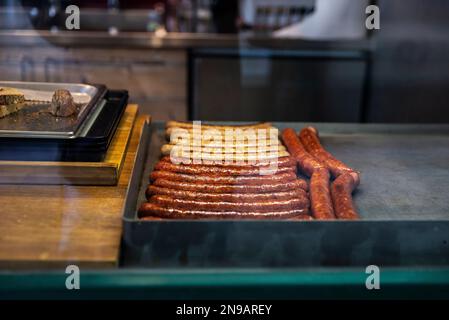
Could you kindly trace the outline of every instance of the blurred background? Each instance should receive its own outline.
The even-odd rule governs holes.
[[[130,101],[140,104],[141,112],[150,113],[157,120],[178,119],[224,120],[245,121],[253,120],[288,121],[405,123],[449,123],[449,0],[168,0],[164,1],[148,0],[39,1],[0,0],[0,80],[101,83],[111,88],[130,90]],[[66,7],[74,3],[81,9],[80,30],[65,30]],[[374,4],[380,7],[380,30],[365,29],[366,6]]]

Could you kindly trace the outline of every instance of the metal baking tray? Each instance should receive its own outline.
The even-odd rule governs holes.
[[[49,101],[41,103],[33,103],[17,112],[0,119],[0,137],[40,137],[72,139],[86,134],[89,130],[93,122],[90,118],[96,116],[95,107],[101,106],[101,102],[107,92],[105,85],[96,85],[69,83],[22,82],[16,81],[0,81],[0,87],[11,87],[19,90],[24,93],[26,100]],[[76,104],[80,105],[80,110],[77,115],[69,117],[56,117],[47,112],[54,92],[56,89],[66,89],[70,91]]]
[[[85,134],[69,139],[62,139],[58,137],[39,136],[25,137],[4,137],[0,136],[0,160],[19,161],[84,161],[95,162],[103,160],[128,101],[128,92],[125,90],[108,90],[105,95],[102,103],[93,110],[96,114],[88,118],[91,120],[96,120],[86,126],[88,129]]]
[[[311,124],[319,129],[323,145],[338,158],[361,171],[361,184],[354,194],[354,202],[361,216],[361,221],[218,221],[164,220],[142,221],[137,218],[137,209],[144,200],[149,175],[160,156],[160,146],[165,142],[164,123],[154,122],[147,160],[135,167],[144,169],[134,170],[123,216],[124,230],[122,265],[127,266],[162,267],[243,267],[356,266],[373,264],[393,266],[430,265],[449,265],[449,202],[447,195],[449,188],[449,125],[388,125],[366,124]],[[310,123],[273,123],[280,129],[291,127],[299,130]]]

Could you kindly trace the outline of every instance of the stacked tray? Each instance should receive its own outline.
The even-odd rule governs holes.
[[[13,87],[24,93],[26,100],[45,101],[22,109],[15,113],[0,119],[0,160],[45,161],[102,161],[105,155],[121,117],[127,104],[128,96],[127,91],[111,91],[102,85],[89,85],[83,84],[55,83],[9,82],[0,82],[0,87]],[[65,118],[61,117],[55,117],[47,112],[53,92],[58,89],[66,89],[70,91],[76,103],[81,105],[79,113],[75,116]]]

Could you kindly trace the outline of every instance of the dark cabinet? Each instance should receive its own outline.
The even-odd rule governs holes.
[[[283,51],[250,49],[243,52],[238,50],[202,50],[192,51],[190,62],[190,115],[191,119],[233,121],[307,121],[338,122],[360,122],[363,113],[362,104],[366,66],[366,60],[363,52],[351,51],[347,52]]]

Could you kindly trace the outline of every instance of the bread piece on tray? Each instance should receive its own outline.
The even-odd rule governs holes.
[[[18,90],[13,88],[1,87],[0,88],[0,105],[6,105],[17,104],[25,102],[25,98],[23,93],[22,93]]]

